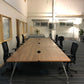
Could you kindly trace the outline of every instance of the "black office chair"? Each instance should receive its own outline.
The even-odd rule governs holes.
[[[22,45],[25,41],[25,39],[23,33],[22,36]]]
[[[67,72],[71,74],[72,77],[71,71],[75,72],[76,73],[78,72],[75,70],[70,69],[70,65],[68,65],[72,63],[75,64],[76,62],[76,53],[78,48],[78,44],[74,42],[73,42],[71,47],[70,54],[67,54],[67,55],[71,60],[71,62],[67,62],[66,67]]]
[[[16,42],[16,48],[11,49],[16,51],[20,46],[20,41],[18,36],[16,36],[16,40],[17,44]]]
[[[49,36],[52,41],[52,34],[50,32]]]
[[[4,54],[3,59],[5,64],[6,62],[6,60],[10,57],[12,53],[9,53],[9,50],[7,42],[3,42],[2,45]]]
[[[20,46],[20,40],[18,36],[16,36],[16,40],[17,42],[16,47],[16,51]]]
[[[63,46],[64,36],[59,36],[58,39],[59,43],[58,47],[59,45],[60,49],[64,50],[63,49]]]
[[[55,42],[58,46],[58,35],[57,34],[55,38]]]
[[[12,53],[9,53],[9,50],[7,42],[3,42],[2,44],[3,52],[4,53],[3,56],[4,63],[6,67],[6,71],[1,73],[1,75],[3,75],[7,72],[11,70],[13,67],[12,63],[10,63],[10,64],[6,62],[9,57],[10,57]],[[9,68],[10,66],[10,70]],[[7,66],[7,64],[8,64],[8,65]]]

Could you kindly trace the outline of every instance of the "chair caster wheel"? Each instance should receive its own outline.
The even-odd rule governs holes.
[[[70,77],[73,77],[73,75],[70,75]]]
[[[69,81],[67,81],[67,84],[69,84]]]

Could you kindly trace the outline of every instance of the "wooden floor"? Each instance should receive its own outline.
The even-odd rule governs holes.
[[[15,73],[13,80],[13,84],[66,84],[66,78],[64,73],[60,74],[59,73],[58,67],[60,66],[61,68],[61,63],[41,63],[37,62],[39,63],[18,63]],[[73,66],[71,67],[79,72],[77,74],[73,73],[73,77],[71,77],[69,78],[70,82],[70,84],[84,84],[84,44],[82,41],[81,43],[80,41],[79,46],[77,53],[77,61],[75,65],[71,65]],[[8,72],[3,76],[0,75],[0,84],[9,84],[9,81],[11,72]],[[4,68],[1,68],[0,70],[1,72],[4,71]]]

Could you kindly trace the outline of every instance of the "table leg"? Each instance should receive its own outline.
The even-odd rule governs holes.
[[[69,78],[65,67],[63,63],[62,64],[63,68],[67,79],[67,84],[69,84]]]
[[[17,63],[18,62],[15,62],[12,73],[11,74],[10,80],[10,84],[12,84],[12,80],[15,70]]]

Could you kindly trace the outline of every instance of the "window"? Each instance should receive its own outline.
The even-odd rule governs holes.
[[[66,26],[73,26],[73,23],[66,23]]]
[[[47,27],[48,26],[48,22],[33,22],[33,26],[38,26]]]
[[[65,23],[64,22],[60,22],[60,26],[65,26]]]
[[[41,26],[45,26],[44,27],[48,26],[48,22],[41,22]]]
[[[20,35],[24,34],[23,33],[23,22],[21,21],[19,21],[19,25]]]
[[[20,37],[23,33],[23,22],[17,19],[16,21],[17,31],[17,36],[19,36]]]
[[[0,42],[6,41],[12,39],[12,29],[11,22],[11,18],[3,15],[0,15]]]
[[[3,26],[3,39],[5,40],[10,38],[10,22],[9,18],[4,17],[2,18]]]
[[[33,25],[36,26],[40,26],[40,22],[34,22]]]
[[[73,23],[71,22],[60,22],[60,26],[73,26]]]
[[[19,37],[23,35],[21,34],[26,34],[27,32],[27,23],[24,22],[17,19],[16,21],[17,27],[17,36],[19,36]]]
[[[33,26],[37,26],[44,27],[48,27],[48,21],[50,20],[46,19],[32,19],[33,23]]]
[[[27,33],[27,23],[24,23],[24,34]]]

